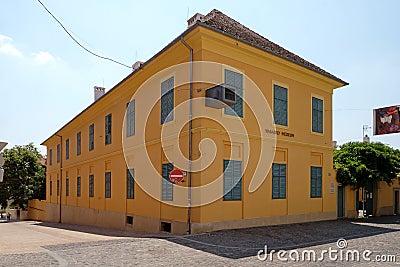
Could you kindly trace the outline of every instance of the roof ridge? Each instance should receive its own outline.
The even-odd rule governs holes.
[[[249,43],[252,45],[262,49],[275,55],[307,68],[330,78],[338,81],[344,84],[349,84],[314,64],[310,62],[270,40],[261,35],[220,11],[216,9],[211,10],[202,20],[203,23],[217,30]]]

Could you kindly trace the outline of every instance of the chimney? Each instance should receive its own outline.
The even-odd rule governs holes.
[[[105,89],[104,87],[94,86],[94,101],[96,101],[100,98],[105,94]]]
[[[140,61],[136,61],[132,66],[132,71],[134,71],[140,68],[144,63],[145,62]]]
[[[335,149],[337,146],[337,141],[332,141],[332,145]]]
[[[188,20],[187,19],[188,27],[189,29],[192,26],[198,21],[202,22],[204,17],[205,16],[199,13],[197,13],[193,16]]]

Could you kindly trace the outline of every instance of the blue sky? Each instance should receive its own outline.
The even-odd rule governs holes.
[[[172,1],[133,1],[79,0],[59,1],[41,0],[64,24],[81,43],[97,53],[110,57],[129,65],[138,60],[146,61],[187,28],[186,19],[197,12],[204,14],[216,8],[274,42],[297,54],[350,83],[350,85],[334,92],[334,139],[340,143],[362,140],[362,125],[372,126],[372,108],[400,104],[400,36],[399,32],[400,20],[400,1],[393,0],[371,1],[344,0],[330,1],[311,0],[295,1],[252,1],[212,0],[196,1],[192,0]],[[94,57],[77,46],[62,30],[36,0],[1,0],[0,5],[0,140],[9,142],[9,146],[33,142],[44,152],[44,148],[39,144],[86,107],[93,101],[93,85],[111,88],[130,73],[129,69]],[[372,128],[368,133],[373,141],[380,141],[400,149],[400,134],[372,136]]]

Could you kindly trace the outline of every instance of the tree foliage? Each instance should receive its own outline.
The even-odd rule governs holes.
[[[363,142],[350,142],[343,145],[339,149],[334,152],[334,166],[337,170],[337,181],[345,185],[354,185],[358,188],[367,186],[368,184],[372,184],[378,181],[385,181],[388,185],[392,184],[394,178],[399,177],[400,171],[400,151],[378,142],[373,143]]]
[[[36,147],[32,143],[22,146],[16,146],[10,149],[6,149],[2,152],[5,162],[3,166],[4,170],[4,178],[2,183],[0,183],[0,203],[3,207],[7,205],[7,200],[13,200],[12,205],[17,205],[21,208],[25,209],[27,206],[28,199],[45,199],[45,184],[46,186],[45,176],[46,168],[39,162],[42,157]]]

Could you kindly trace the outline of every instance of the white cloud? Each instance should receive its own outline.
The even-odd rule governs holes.
[[[18,57],[22,57],[22,53],[12,44],[13,40],[12,38],[4,35],[0,34],[0,53],[3,53],[7,55]]]
[[[35,53],[31,54],[34,56],[35,63],[36,62],[40,64],[44,64],[55,60],[55,59],[50,53],[41,51],[39,53]]]

